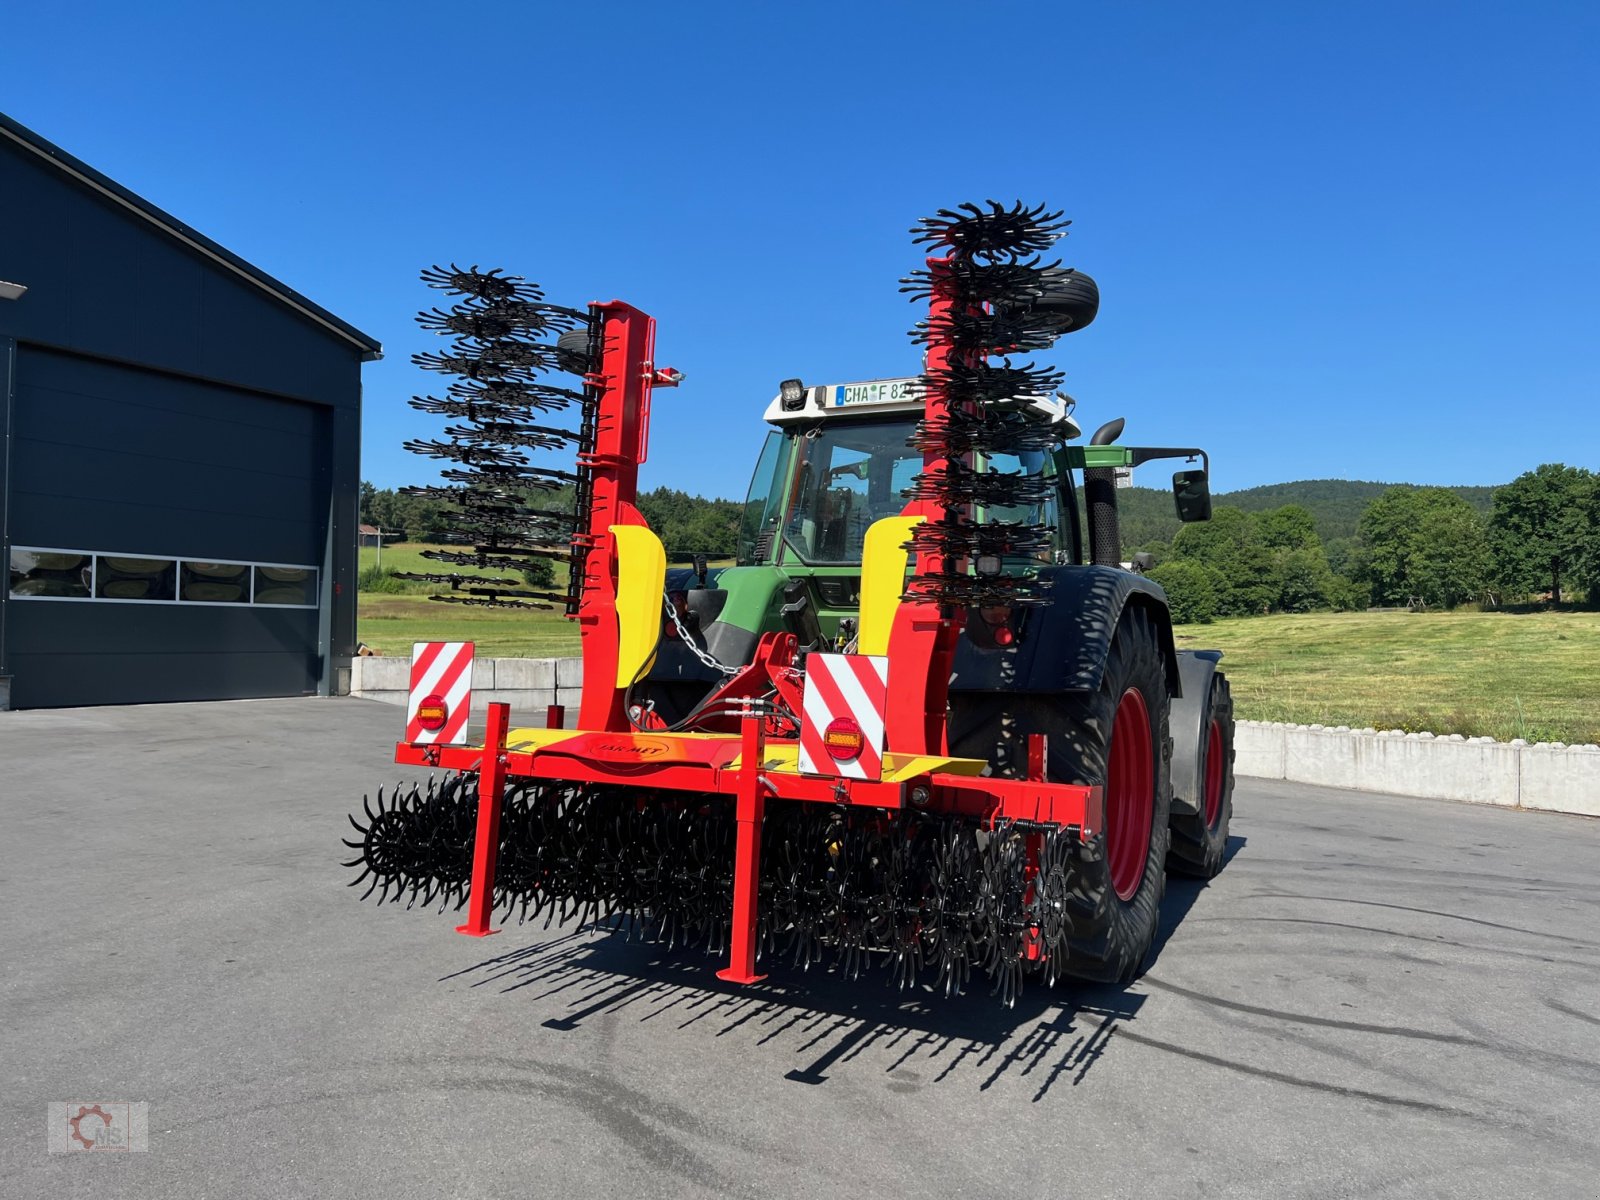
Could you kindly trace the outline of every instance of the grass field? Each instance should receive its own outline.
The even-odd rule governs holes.
[[[1222,620],[1207,626],[1179,626],[1178,646],[1222,649],[1240,718],[1297,722],[1576,743],[1600,742],[1600,614],[1572,612],[1522,613],[1393,613],[1284,615]],[[540,657],[578,654],[578,628],[559,613],[446,605],[426,600],[428,585],[413,594],[362,593],[359,600],[359,638],[391,657],[408,655],[413,641],[473,640],[484,657]],[[439,570],[420,557],[421,546],[402,544],[383,549],[383,566],[399,570]],[[374,565],[375,550],[363,549],[361,567]]]
[[[1600,614],[1572,612],[1510,613],[1324,613],[1221,620],[1210,626],[1182,626],[1177,629],[1178,646],[1221,648],[1241,718],[1323,724],[1577,743],[1600,742]]]
[[[381,565],[386,571],[423,572],[459,571],[464,574],[494,576],[502,573],[464,568],[456,568],[422,558],[422,550],[441,548],[418,543],[395,543],[381,548]],[[358,571],[364,572],[379,564],[379,550],[374,547],[363,547],[358,552]],[[557,563],[558,578],[565,580],[564,564]],[[416,589],[426,592],[431,585],[417,583]]]
[[[364,594],[360,597],[358,624],[360,640],[387,656],[409,656],[413,643],[423,641],[475,641],[477,655],[484,657],[569,657],[578,654],[578,627],[559,612],[525,611],[442,604],[428,600],[425,595]]]
[[[408,590],[396,593],[363,591],[358,598],[358,637],[370,647],[387,656],[408,656],[415,641],[475,641],[480,657],[552,657],[578,654],[578,627],[557,611],[520,610],[437,603],[426,598],[431,592],[443,590],[425,583],[403,585]],[[413,572],[459,571],[464,574],[503,577],[504,573],[454,568],[421,557],[428,545],[399,543],[382,548],[381,563],[386,570]],[[363,573],[379,563],[377,548],[362,548],[359,552],[359,568]],[[565,564],[557,564],[557,590],[565,589]]]

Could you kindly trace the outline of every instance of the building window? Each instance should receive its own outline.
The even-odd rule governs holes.
[[[316,605],[316,570],[309,568],[255,566],[253,601],[259,605],[311,607]]]
[[[9,570],[9,591],[12,596],[24,598],[81,599],[90,597],[93,581],[93,560],[90,554],[14,547],[11,552]]]
[[[173,600],[176,594],[175,585],[176,565],[175,560],[99,555],[96,561],[95,598],[115,600]]]
[[[250,602],[250,568],[245,564],[191,561],[183,561],[180,600],[220,604],[246,604]]]
[[[285,608],[316,608],[318,603],[318,569],[312,566],[215,560],[191,560],[162,556],[25,547],[12,547],[9,565],[9,594],[13,599],[197,605],[259,606]]]

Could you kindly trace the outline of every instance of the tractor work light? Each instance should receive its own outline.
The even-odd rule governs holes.
[[[444,727],[449,717],[449,709],[444,699],[435,693],[423,698],[417,709],[416,720],[423,729],[432,732],[436,732]]]
[[[830,756],[839,761],[853,761],[861,755],[865,742],[860,726],[854,719],[847,717],[837,717],[824,730],[824,745]]]
[[[1003,567],[1003,563],[1000,555],[982,554],[975,559],[975,569],[978,575],[984,577],[994,577],[1001,574]]]
[[[802,409],[805,401],[805,388],[801,379],[785,379],[780,384],[780,398],[782,412],[794,412]]]

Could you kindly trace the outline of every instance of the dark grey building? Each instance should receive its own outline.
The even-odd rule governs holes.
[[[379,357],[379,343],[24,128],[0,115],[0,514],[0,553],[10,568],[0,600],[0,677],[14,708],[335,693],[345,689],[354,647],[361,364]]]

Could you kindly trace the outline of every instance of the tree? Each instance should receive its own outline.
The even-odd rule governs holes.
[[[1391,489],[1369,504],[1359,523],[1365,577],[1375,603],[1407,604],[1417,599],[1427,604],[1448,606],[1482,593],[1488,581],[1488,560],[1482,521],[1466,500],[1447,488],[1403,486]]]
[[[1592,525],[1587,514],[1597,479],[1588,470],[1557,464],[1544,464],[1496,490],[1490,519],[1496,578],[1507,593],[1522,594],[1544,590],[1546,583],[1553,601],[1560,603],[1563,572],[1580,569],[1588,560]]]
[[[1258,537],[1263,546],[1273,550],[1295,550],[1312,548],[1321,544],[1311,512],[1299,504],[1288,504],[1256,515]]]
[[[1482,596],[1490,579],[1493,564],[1485,525],[1478,514],[1463,504],[1435,506],[1423,515],[1418,531],[1418,546],[1413,559],[1414,578],[1419,592],[1428,603],[1451,607]]]
[[[1308,612],[1329,607],[1335,581],[1320,544],[1308,547],[1281,549],[1274,556],[1274,577],[1277,594],[1274,605],[1278,611],[1292,613]]]
[[[1184,525],[1173,541],[1173,558],[1196,561],[1212,569],[1218,582],[1217,615],[1253,615],[1268,612],[1277,598],[1271,553],[1259,542],[1253,518],[1242,510],[1229,506],[1215,508],[1211,521]]]
[[[1334,608],[1343,611],[1360,611],[1369,607],[1371,600],[1370,586],[1366,582],[1335,574],[1329,594],[1329,601]]]
[[[535,556],[529,558],[521,573],[525,583],[531,587],[539,589],[548,589],[556,584],[556,565],[548,558]]]
[[[731,556],[735,553],[743,504],[734,501],[702,498],[674,489],[664,487],[639,495],[638,502],[640,510],[663,543],[670,559],[682,561],[700,552],[712,557]]]
[[[1330,570],[1337,576],[1353,578],[1363,573],[1365,566],[1362,546],[1356,537],[1336,537],[1328,539],[1324,547]]]
[[[1591,487],[1586,512],[1586,529],[1584,553],[1578,568],[1580,579],[1586,589],[1588,602],[1591,607],[1600,607],[1600,479]]]
[[[1210,623],[1217,616],[1218,582],[1215,572],[1200,562],[1179,559],[1154,567],[1148,575],[1166,591],[1172,621],[1179,624]]]

